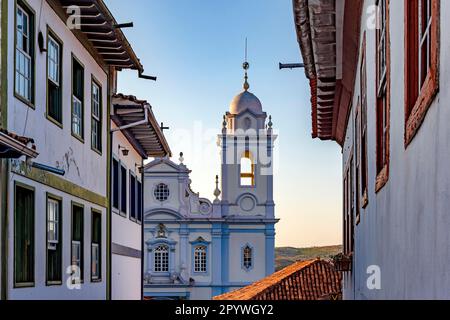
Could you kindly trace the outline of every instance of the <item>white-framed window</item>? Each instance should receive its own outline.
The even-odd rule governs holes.
[[[47,226],[47,232],[48,250],[57,250],[57,246],[59,242],[59,237],[60,237],[59,233],[60,227],[59,225],[60,221],[60,202],[56,200],[48,198],[48,202],[47,215],[48,213],[47,221],[48,225]]]
[[[33,59],[33,31],[32,24],[33,19],[26,9],[19,4],[18,3],[16,13],[16,31],[15,76],[15,93],[28,102],[32,103],[33,97]]]
[[[62,81],[61,77],[62,73],[62,45],[49,31],[47,42],[47,116],[49,117],[61,125],[63,120],[62,99]]]
[[[73,96],[73,102],[72,123],[72,130],[73,134],[78,135],[76,136],[82,137],[82,103],[77,97]]]
[[[206,273],[207,271],[207,250],[206,246],[196,246],[194,250],[194,272],[199,273]]]
[[[154,195],[156,199],[157,200],[161,202],[167,201],[170,195],[170,192],[169,188],[166,184],[160,183],[162,184],[157,185],[154,191]]]
[[[93,82],[92,85],[92,118],[91,139],[92,147],[96,150],[100,152],[102,151],[102,119],[101,96],[101,88],[97,83]]]
[[[72,59],[72,134],[80,139],[84,139],[84,123],[83,119],[84,115],[84,68],[74,56]]]
[[[253,250],[250,246],[246,246],[243,250],[243,258],[242,256],[243,262],[243,267],[248,270],[252,268],[253,266]]]
[[[60,46],[58,42],[50,35],[49,34],[48,43],[47,53],[48,61],[48,79],[52,81],[55,85],[59,86],[60,84],[60,56],[61,58]]]
[[[165,245],[160,245],[155,248],[154,253],[154,271],[157,272],[169,272],[169,247]]]

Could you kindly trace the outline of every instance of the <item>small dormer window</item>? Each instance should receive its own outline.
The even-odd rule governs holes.
[[[161,202],[167,201],[170,195],[170,191],[168,186],[166,184],[160,183],[162,184],[157,185],[154,192],[155,199]]]

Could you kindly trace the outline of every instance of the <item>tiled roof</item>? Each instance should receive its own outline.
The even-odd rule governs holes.
[[[29,143],[33,144],[32,148],[35,149],[34,142],[34,141],[32,138],[24,137],[18,135],[1,128],[0,127],[0,132],[21,143],[25,145],[28,145]]]
[[[114,113],[111,118],[118,127],[134,124],[140,121],[144,121],[147,113],[148,123],[142,123],[124,130],[123,133],[136,150],[145,160],[149,157],[163,157],[172,155],[171,151],[162,129],[158,123],[152,111],[150,103],[145,100],[139,100],[136,96],[119,93],[113,96],[112,103],[114,107]]]
[[[139,73],[143,73],[144,69],[140,61],[114,17],[103,0],[57,0],[48,2],[65,22],[67,19],[66,8],[73,6],[77,6],[80,11],[80,18],[78,28],[71,28],[76,35],[83,35],[89,42],[92,47],[103,60],[105,64],[120,69],[137,69]],[[64,9],[60,11],[60,6]]]
[[[249,286],[230,293],[215,297],[214,300],[292,300],[325,300],[332,299],[332,296],[340,298],[342,291],[342,274],[336,271],[331,263],[318,259],[309,261],[297,262],[290,266],[268,277]]]
[[[0,128],[0,158],[18,158],[22,156],[27,156],[35,159],[38,155],[35,144],[33,139],[21,136],[8,131],[6,129]]]
[[[122,93],[118,93],[113,95],[113,98],[118,99],[128,100],[128,101],[142,105],[150,104],[145,100],[143,100],[137,99],[137,97],[133,95],[126,95]]]

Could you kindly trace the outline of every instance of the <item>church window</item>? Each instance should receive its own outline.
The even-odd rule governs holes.
[[[255,186],[255,166],[253,163],[252,157],[251,153],[247,151],[241,159],[240,170],[240,174],[241,186]]]
[[[253,251],[251,247],[247,245],[243,250],[243,267],[248,270],[252,268],[253,266]]]
[[[154,251],[154,271],[157,272],[169,272],[169,249],[168,247],[164,245],[159,245]]]
[[[161,202],[167,201],[170,195],[170,191],[167,185],[160,183],[155,189],[154,194],[156,199]]]
[[[197,273],[206,273],[207,271],[207,250],[205,246],[197,246],[194,251],[194,262],[195,266],[194,267],[194,271]]]

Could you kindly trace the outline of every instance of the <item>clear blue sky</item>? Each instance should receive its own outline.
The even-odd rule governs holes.
[[[309,87],[303,70],[278,71],[278,62],[301,62],[301,57],[295,33],[291,0],[229,0],[225,1],[207,0],[105,0],[119,23],[134,21],[134,29],[124,29],[129,40],[145,67],[145,74],[158,76],[158,82],[138,80],[136,72],[122,72],[119,81],[119,91],[146,99],[152,104],[157,119],[171,128],[166,134],[177,162],[179,152],[185,152],[185,162],[192,171],[193,189],[199,192],[202,197],[213,198],[214,178],[220,171],[220,159],[215,137],[220,131],[223,114],[228,110],[231,99],[242,90],[245,36],[249,43],[250,79],[251,91],[259,97],[265,111],[273,116],[274,127],[280,132],[277,144],[279,166],[275,173],[275,188],[276,214],[282,220],[277,226],[277,246],[308,246],[341,244],[341,151],[336,143],[311,140],[311,113]]]

